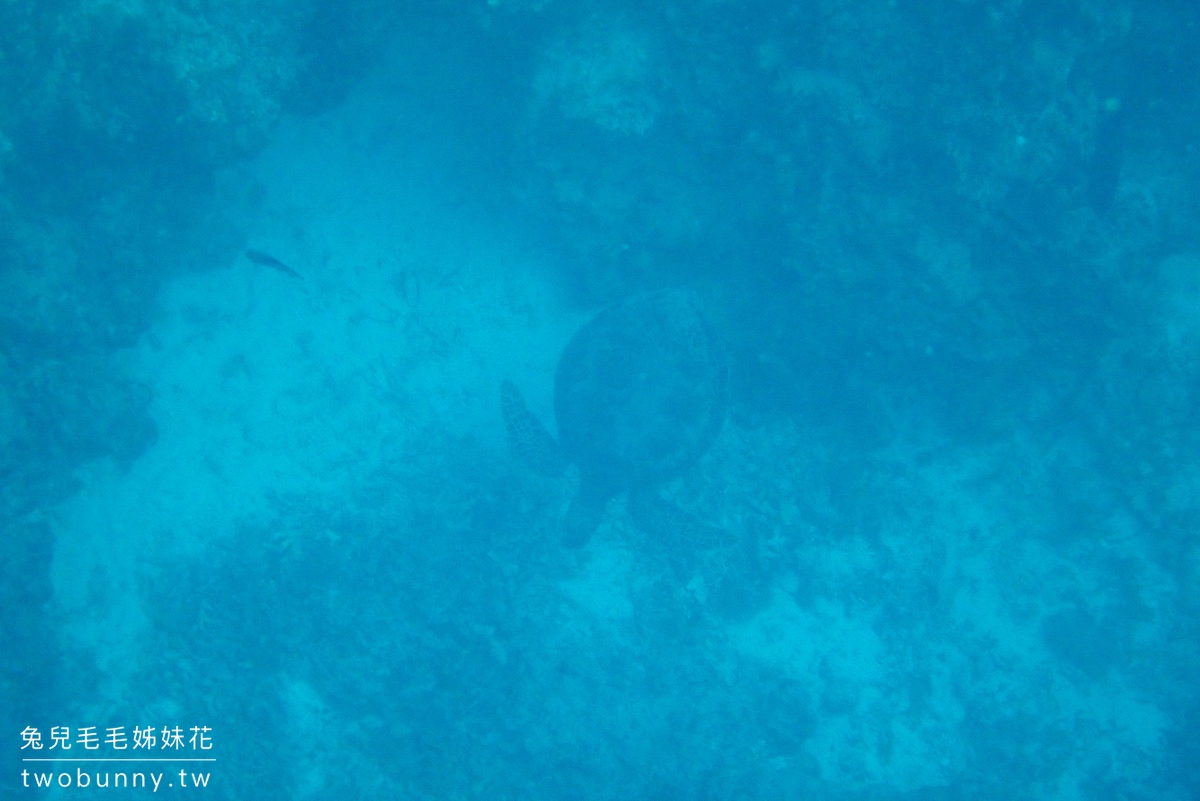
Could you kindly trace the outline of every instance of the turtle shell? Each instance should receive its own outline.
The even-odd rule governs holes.
[[[561,355],[555,375],[555,413],[561,446],[566,456],[579,467],[584,481],[603,494],[612,494],[667,480],[683,472],[707,450],[720,431],[726,413],[728,389],[726,354],[714,330],[701,315],[694,296],[684,291],[664,291],[638,295],[604,310],[578,331]]]

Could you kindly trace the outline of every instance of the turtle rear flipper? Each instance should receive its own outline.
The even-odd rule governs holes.
[[[515,384],[505,379],[501,386],[501,404],[508,440],[511,448],[532,470],[544,476],[554,478],[562,476],[568,464],[557,442],[528,408]]]

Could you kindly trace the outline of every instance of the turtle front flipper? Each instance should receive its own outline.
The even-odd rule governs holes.
[[[553,478],[562,476],[568,464],[557,442],[528,408],[515,384],[505,379],[501,386],[501,407],[510,446],[527,465],[538,474]]]

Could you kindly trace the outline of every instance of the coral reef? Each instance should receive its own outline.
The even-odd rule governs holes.
[[[1200,339],[1199,17],[1194,3],[1027,2],[567,4],[538,0],[404,4],[323,0],[55,0],[0,4],[0,636],[0,724],[19,731],[25,716],[191,718],[220,726],[225,798],[1178,798],[1196,797],[1195,672],[1200,659],[1200,430],[1196,425]],[[614,500],[585,551],[565,552],[553,531],[572,486],[530,476],[504,452],[495,388],[508,368],[533,381],[587,309],[641,289],[690,289],[730,346],[729,423],[695,468],[662,488],[669,501],[736,536],[710,548],[639,532]],[[243,249],[245,209],[305,259],[305,280],[226,268]],[[250,166],[286,116],[327,114],[307,128],[292,119],[274,160]],[[351,110],[338,105],[358,85],[366,87]]]

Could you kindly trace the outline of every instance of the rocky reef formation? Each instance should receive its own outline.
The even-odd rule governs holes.
[[[1200,61],[1195,4],[1087,2],[760,3],[568,3],[557,0],[391,3],[56,0],[0,5],[0,637],[23,655],[0,657],[1,722],[12,732],[32,700],[79,697],[95,672],[86,655],[59,652],[47,578],[54,545],[45,511],[77,491],[79,465],[105,460],[119,476],[155,443],[151,390],[127,373],[121,354],[148,331],[153,297],[167,280],[227,262],[242,244],[213,187],[220,169],[257,154],[283,115],[331,112],[377,59],[393,58],[391,81],[445,118],[403,120],[476,169],[457,189],[549,254],[549,276],[576,310],[665,285],[694,290],[732,347],[730,422],[696,470],[663,490],[672,502],[735,533],[736,546],[682,555],[609,515],[584,556],[563,553],[552,530],[562,498],[514,466],[457,405],[451,434],[431,410],[446,398],[405,382],[423,370],[473,374],[494,361],[473,350],[511,319],[536,318],[535,302],[442,265],[401,268],[391,286],[373,284],[370,310],[325,305],[323,318],[397,328],[407,348],[353,374],[355,390],[325,397],[353,371],[326,370],[334,345],[297,328],[284,356],[257,372],[244,355],[220,353],[220,378],[251,406],[263,375],[298,360],[323,378],[291,396],[290,420],[255,441],[338,475],[338,496],[272,494],[202,555],[144,566],[144,659],[127,667],[139,697],[105,700],[220,720],[231,777],[258,797],[661,798],[1191,798],[1195,793],[1200,521],[1200,244]],[[302,430],[314,409],[332,416],[361,396],[363,411],[326,430]],[[383,437],[389,445],[317,453],[325,440]],[[242,421],[223,419],[237,444]]]

